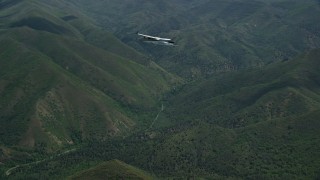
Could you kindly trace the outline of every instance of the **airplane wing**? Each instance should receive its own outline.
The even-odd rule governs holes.
[[[156,41],[171,41],[171,39],[165,38],[163,38],[152,36],[139,33],[136,33],[140,36],[141,36],[146,39]]]
[[[157,37],[152,36],[139,33],[138,34],[138,35],[143,37],[144,39],[153,40],[159,40],[159,38]]]

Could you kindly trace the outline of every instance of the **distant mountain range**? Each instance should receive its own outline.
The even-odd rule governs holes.
[[[277,0],[174,0],[168,1],[148,0],[124,1],[107,0],[91,2],[82,0],[0,0],[0,179],[52,179],[123,178],[152,179],[158,178],[185,179],[189,178],[220,179],[315,179],[320,177],[320,139],[319,135],[320,121],[320,32],[319,28],[320,6],[319,1]],[[178,47],[155,46],[141,42],[136,35],[137,31],[157,36],[174,38]]]
[[[155,0],[127,1],[120,3],[114,0],[107,0],[94,3],[82,0],[73,0],[77,5],[83,8],[103,26],[113,32],[121,39],[142,52],[152,55],[158,63],[164,67],[185,77],[194,78],[206,76],[220,72],[224,72],[253,67],[258,67],[272,62],[290,59],[305,51],[320,47],[320,36],[318,18],[320,14],[320,6],[318,1],[312,0],[303,1],[293,0],[271,0],[267,1],[255,0],[215,0],[183,1],[179,0],[162,2]],[[136,37],[132,34],[136,31],[175,38],[179,47],[167,48],[136,43]]]

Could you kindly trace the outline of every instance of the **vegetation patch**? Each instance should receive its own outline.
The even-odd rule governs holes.
[[[0,3],[0,10],[7,8],[9,8],[23,1],[21,0],[1,0]]]
[[[82,180],[91,179],[138,179],[145,180],[152,179],[152,177],[142,170],[136,168],[118,160],[113,160],[106,162],[99,165],[95,167],[80,172],[75,175],[70,177],[69,179],[75,179],[79,180],[84,179]]]
[[[11,23],[11,27],[21,27],[26,26],[33,29],[43,31],[45,31],[56,34],[66,34],[70,33],[70,31],[64,27],[56,24],[46,19],[39,17],[28,17],[30,18],[23,19],[19,21],[12,24]]]
[[[65,16],[60,19],[63,19],[65,21],[69,21],[73,20],[78,19],[78,17],[71,15],[67,15],[69,16]]]

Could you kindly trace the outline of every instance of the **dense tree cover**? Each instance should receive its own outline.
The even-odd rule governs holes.
[[[87,144],[73,152],[59,156],[54,157],[42,162],[19,168],[12,173],[9,177],[13,178],[30,176],[47,177],[54,177],[58,178],[69,176],[79,171],[113,159],[117,159],[145,170],[159,177],[214,177],[227,178],[225,177],[258,178],[314,178],[318,176],[319,139],[315,138],[319,124],[315,118],[319,115],[319,111],[305,116],[301,119],[297,118],[291,119],[274,120],[245,128],[235,129],[227,129],[197,121],[190,124],[186,124],[178,128],[163,129],[156,132],[149,132],[139,133],[124,139],[112,140],[106,142],[96,141],[85,142]],[[303,130],[300,126],[306,126],[304,123],[305,120],[309,122],[309,130]]]
[[[191,0],[157,1],[149,0],[137,6],[136,1],[128,0],[119,1],[107,0],[93,3],[88,1],[32,0],[1,0],[0,5],[0,142],[0,179],[64,179],[102,165],[116,159],[142,169],[159,178],[203,178],[222,179],[226,178],[259,179],[312,179],[320,177],[320,141],[318,131],[320,127],[320,81],[319,48],[296,57],[298,53],[319,47],[318,15],[320,11],[315,1],[267,1]],[[170,37],[178,35],[179,46],[173,48],[150,46],[139,42],[130,32],[140,30]],[[181,79],[166,70],[182,75],[187,80],[194,80],[181,85]],[[108,29],[118,36],[120,40],[101,27]],[[133,47],[144,53],[138,53]]]

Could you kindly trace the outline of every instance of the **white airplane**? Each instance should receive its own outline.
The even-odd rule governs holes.
[[[172,39],[166,38],[162,38],[148,35],[142,34],[138,32],[137,31],[137,35],[142,36],[144,41],[144,42],[151,43],[159,45],[175,46],[176,46],[174,41]]]

